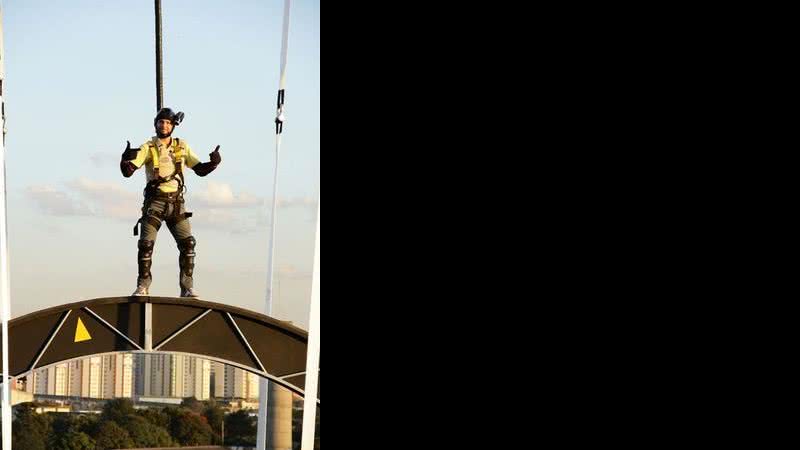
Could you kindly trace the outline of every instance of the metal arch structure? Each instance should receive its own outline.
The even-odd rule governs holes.
[[[286,322],[247,310],[222,304],[190,299],[181,299],[166,297],[112,297],[69,304],[32,313],[9,322],[9,374],[12,379],[22,378],[35,370],[91,356],[122,352],[162,354],[182,354],[200,357],[238,367],[274,382],[304,397],[308,336],[307,332]],[[319,389],[316,400],[320,406]]]

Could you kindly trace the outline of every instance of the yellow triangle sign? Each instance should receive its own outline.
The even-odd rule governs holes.
[[[84,324],[80,318],[78,318],[77,326],[75,334],[75,343],[77,343],[91,340],[92,338]]]

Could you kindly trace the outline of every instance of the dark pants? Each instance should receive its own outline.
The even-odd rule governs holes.
[[[152,282],[152,275],[150,271],[152,263],[152,256],[158,231],[163,221],[166,223],[179,249],[179,263],[180,271],[179,282],[182,289],[193,288],[194,249],[195,241],[191,233],[191,226],[189,220],[184,217],[185,210],[182,198],[163,198],[155,197],[151,202],[145,202],[146,209],[143,205],[143,214],[140,239],[138,243],[139,249],[138,257],[139,273],[137,285],[149,288]]]

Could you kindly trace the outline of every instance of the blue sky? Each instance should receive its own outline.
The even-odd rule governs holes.
[[[14,317],[59,304],[100,297],[130,295],[136,284],[136,239],[131,232],[140,210],[144,175],[141,170],[128,180],[119,174],[118,161],[127,139],[136,147],[153,134],[152,121],[156,109],[155,86],[154,12],[153,0],[55,2],[40,0],[3,0],[6,75],[5,90],[7,125],[6,151],[12,307]],[[163,0],[164,89],[165,105],[185,112],[186,118],[174,135],[186,140],[204,161],[216,145],[221,145],[222,165],[205,179],[189,173],[187,207],[196,214],[191,220],[197,244],[195,285],[202,298],[263,312],[265,302],[269,215],[275,146],[274,117],[279,75],[283,0],[254,1]],[[305,327],[307,323],[320,173],[320,13],[319,0],[294,0],[292,7],[286,94],[286,121],[280,158],[276,301],[272,315]],[[178,291],[177,249],[167,229],[163,227],[156,242],[152,295],[175,296]]]

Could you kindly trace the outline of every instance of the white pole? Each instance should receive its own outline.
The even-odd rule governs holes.
[[[273,176],[273,191],[270,233],[268,248],[268,257],[267,274],[268,279],[265,314],[272,317],[274,276],[274,259],[276,234],[278,191],[278,173],[282,126],[282,123],[276,131],[276,145]],[[283,120],[283,102],[286,80],[286,69],[288,58],[289,21],[290,15],[291,0],[284,0],[284,8],[281,59],[277,117]],[[268,380],[262,377],[260,384],[259,415],[257,433],[257,450],[266,450],[268,398]]]
[[[275,246],[277,218],[278,190],[278,177],[279,155],[281,143],[281,135],[276,136],[276,148],[274,162],[273,184],[272,188],[273,192],[271,212],[270,239],[269,237],[268,254],[267,275],[268,279],[267,292],[265,311],[266,315],[271,316],[273,308],[273,284],[275,283],[274,276],[274,268]]]
[[[273,193],[269,244],[268,249],[268,261],[267,268],[268,274],[267,293],[265,311],[266,316],[272,317],[274,272],[274,255],[275,251],[277,204],[278,198],[277,192],[278,186],[278,165],[281,136],[277,134],[277,139],[274,166],[273,180]],[[260,390],[258,427],[257,434],[257,450],[266,450],[267,429],[268,395],[268,379],[262,378],[259,385]]]
[[[316,425],[316,407],[320,353],[320,210],[321,203],[318,198],[317,224],[314,263],[314,268],[311,297],[308,346],[306,369],[306,378],[304,406],[301,450],[313,450]]]
[[[5,60],[3,38],[3,20],[2,5],[0,5],[0,114],[0,122],[0,160],[0,300],[2,304],[0,314],[2,318],[2,372],[3,376],[2,403],[2,450],[12,450],[12,422],[11,399],[12,380],[9,375],[9,357],[8,324],[11,315],[10,300],[7,219],[6,167],[5,162],[6,157],[5,146],[5,120],[3,88]]]

